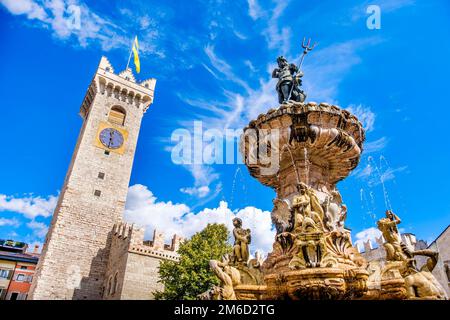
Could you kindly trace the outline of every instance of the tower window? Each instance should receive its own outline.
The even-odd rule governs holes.
[[[105,150],[104,153],[105,155],[109,155],[111,153],[107,150]]]
[[[101,195],[101,191],[99,190],[95,190],[94,193],[94,195],[99,197]]]
[[[110,68],[108,67],[107,66],[105,70],[108,72],[110,72]]]
[[[100,179],[104,179],[105,175],[105,173],[101,172],[98,173],[98,178]]]
[[[113,106],[109,114],[108,121],[114,124],[120,125],[124,125],[125,121],[126,113],[124,109],[118,106]]]

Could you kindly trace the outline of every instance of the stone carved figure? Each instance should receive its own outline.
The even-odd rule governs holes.
[[[221,283],[220,290],[212,288],[216,293],[213,298],[217,300],[236,300],[236,295],[234,289],[235,286],[240,284],[241,276],[239,270],[234,267],[229,265],[229,256],[223,256],[222,261],[214,260],[210,260],[209,264],[212,270],[216,275],[219,279]]]
[[[251,279],[249,282],[253,284],[263,284],[264,280],[264,276],[262,272],[263,258],[260,253],[261,252],[257,251],[255,253],[255,257],[249,261],[246,269]],[[243,273],[241,270],[241,275],[243,275]]]
[[[251,229],[242,229],[242,221],[238,217],[232,220],[235,227],[233,231],[235,238],[235,243],[231,257],[228,254],[222,257],[222,261],[210,260],[210,267],[219,279],[221,283],[220,286],[216,286],[211,288],[199,296],[200,299],[225,300],[238,300],[250,298],[253,300],[254,296],[245,291],[250,286],[254,286],[258,287],[264,284],[264,276],[262,269],[263,259],[259,251],[256,251],[253,259],[249,260],[249,253],[248,248],[251,238]]]
[[[272,221],[276,228],[277,234],[281,234],[281,233],[289,231],[292,227],[292,215],[290,206],[288,201],[277,198],[273,200],[274,207],[271,214]]]
[[[249,256],[249,245],[251,241],[251,233],[250,229],[242,229],[242,220],[239,218],[234,218],[233,221],[234,228],[233,231],[233,235],[235,239],[233,250],[233,256],[232,263],[247,263]]]
[[[314,190],[303,183],[298,184],[298,195],[294,196],[292,207],[294,215],[294,224],[292,232],[295,237],[294,244],[297,248],[298,252],[292,259],[289,264],[290,269],[302,268],[321,267],[322,258],[326,255],[326,245],[324,235],[324,227],[323,222],[324,212],[316,195]]]
[[[417,250],[412,253],[413,256],[421,255],[429,257],[425,265],[418,271],[415,265],[415,261],[412,257],[406,261],[402,270],[401,273],[404,278],[407,296],[410,299],[433,299],[444,300],[448,299],[447,295],[444,289],[436,279],[432,273],[432,272],[436,265],[438,260],[438,253],[431,250]]]
[[[320,202],[313,189],[309,188],[305,183],[299,183],[298,189],[299,194],[294,197],[293,201],[292,208],[294,212],[294,220],[293,233],[306,233],[323,232],[324,230],[323,222],[324,212],[320,204]]]
[[[447,299],[446,293],[432,273],[438,261],[438,253],[427,249],[414,251],[410,249],[403,243],[397,226],[402,220],[390,210],[386,210],[386,218],[380,219],[377,224],[385,240],[384,247],[386,251],[386,258],[387,262],[381,272],[381,292],[387,292],[387,298],[428,299]],[[416,265],[415,256],[424,256],[428,257],[427,261],[423,267],[419,270]]]
[[[302,82],[301,79],[303,76],[303,72],[299,71],[298,67],[293,64],[289,64],[287,60],[283,56],[279,56],[277,60],[278,67],[273,70],[272,74],[272,78],[278,78],[276,89],[278,93],[279,103],[284,103],[291,100],[298,102],[304,102],[306,97],[304,91],[299,88]]]
[[[378,228],[381,232],[385,240],[384,247],[386,251],[386,257],[387,261],[402,261],[406,260],[405,250],[405,246],[402,246],[402,242],[400,234],[397,225],[401,223],[401,219],[390,210],[386,210],[386,218],[379,219],[377,223]]]
[[[325,225],[328,230],[329,231],[343,230],[344,225],[347,214],[347,208],[342,202],[342,198],[340,194],[337,190],[331,191],[331,196],[328,197],[327,202],[325,215],[326,219]]]

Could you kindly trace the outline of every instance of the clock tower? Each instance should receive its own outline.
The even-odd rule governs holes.
[[[100,63],[81,105],[80,112],[83,122],[77,142],[44,245],[30,292],[29,299],[101,299],[113,228],[114,224],[121,221],[125,203],[142,117],[152,102],[156,80],[150,79],[138,83],[130,69],[116,73],[106,57],[102,57]]]

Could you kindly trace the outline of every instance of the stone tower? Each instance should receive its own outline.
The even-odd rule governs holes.
[[[83,119],[83,123],[73,155],[45,242],[30,292],[30,299],[101,299],[113,228],[114,224],[121,221],[128,189],[130,176],[142,118],[153,99],[156,80],[150,79],[137,83],[130,68],[116,75],[108,59],[103,56],[80,108],[80,114]]]

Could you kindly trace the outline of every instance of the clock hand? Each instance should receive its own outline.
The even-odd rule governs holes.
[[[110,131],[110,137],[108,146],[110,149],[111,146],[112,141],[113,143],[113,131]]]

